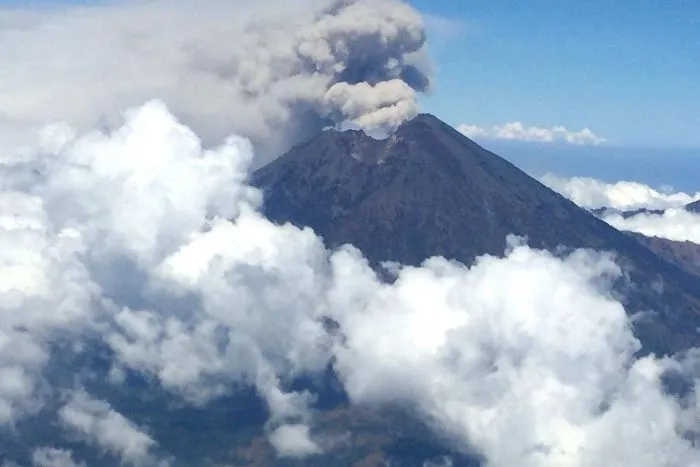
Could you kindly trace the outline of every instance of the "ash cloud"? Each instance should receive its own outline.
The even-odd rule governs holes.
[[[30,8],[0,7],[0,59],[5,65],[0,80],[0,130],[5,146],[0,153],[30,139],[37,129],[50,122],[63,120],[83,131],[99,125],[114,127],[119,121],[121,111],[154,98],[163,99],[174,113],[211,145],[233,132],[251,139],[256,147],[259,165],[326,127],[351,122],[372,131],[389,131],[418,112],[416,94],[430,89],[431,73],[424,48],[426,37],[423,20],[418,12],[401,0],[216,1],[157,0],[146,2],[119,1],[97,5]]]
[[[9,427],[41,410],[53,411],[66,432],[135,466],[164,462],[153,451],[165,449],[147,424],[133,421],[140,408],[129,414],[114,408],[117,402],[91,393],[79,367],[59,385],[49,386],[49,348],[54,341],[70,342],[77,355],[96,339],[109,350],[112,377],[101,382],[119,389],[128,374],[143,375],[181,405],[201,408],[244,387],[254,388],[270,410],[264,433],[280,457],[322,456],[328,447],[313,429],[318,417],[313,389],[294,389],[289,383],[302,375],[320,375],[331,365],[354,407],[399,406],[419,417],[458,450],[476,451],[493,467],[527,466],[668,465],[698,466],[699,452],[692,435],[700,430],[696,388],[691,384],[682,401],[666,393],[661,380],[665,371],[680,371],[697,380],[697,357],[636,358],[639,346],[624,308],[611,294],[610,281],[622,273],[610,255],[584,250],[559,258],[514,239],[505,258],[483,257],[471,268],[435,257],[419,267],[395,267],[396,282],[382,282],[359,251],[349,245],[330,252],[312,230],[271,223],[260,214],[260,193],[245,182],[253,157],[251,144],[239,137],[228,137],[221,145],[206,150],[195,133],[172,116],[161,102],[152,102],[126,113],[125,122],[114,131],[76,132],[62,126],[46,132],[39,151],[12,165],[0,165],[4,206],[0,220],[0,274],[13,280],[0,287],[0,311],[1,423]],[[79,465],[85,461],[57,439],[55,446],[33,445],[36,465]],[[39,397],[41,386],[65,397],[61,405],[51,404],[53,397]],[[337,323],[337,331],[328,330],[327,318]]]

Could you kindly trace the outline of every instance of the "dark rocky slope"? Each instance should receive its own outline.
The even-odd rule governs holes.
[[[680,267],[688,272],[700,277],[700,245],[689,241],[676,241],[658,237],[648,237],[638,233],[632,232],[626,232],[646,247],[654,252],[663,259]]]

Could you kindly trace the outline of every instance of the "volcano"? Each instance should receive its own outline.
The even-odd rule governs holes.
[[[403,124],[395,134],[385,139],[375,139],[360,131],[326,131],[310,141],[295,147],[278,159],[253,174],[252,183],[265,191],[265,215],[276,222],[312,227],[331,248],[350,243],[360,249],[375,266],[387,260],[415,266],[432,256],[441,256],[469,264],[483,254],[503,255],[509,234],[525,237],[530,246],[560,252],[578,247],[614,252],[628,279],[619,281],[616,287],[629,313],[641,313],[635,321],[635,334],[642,342],[645,352],[668,354],[700,344],[700,290],[697,277],[658,256],[633,238],[617,230],[542,184],[504,159],[480,146],[434,116],[423,114]]]

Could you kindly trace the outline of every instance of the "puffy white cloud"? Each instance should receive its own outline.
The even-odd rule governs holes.
[[[658,190],[637,182],[627,181],[621,181],[614,183],[607,183],[593,178],[581,177],[566,178],[551,174],[546,174],[539,180],[543,183],[584,208],[601,208],[605,207],[623,211],[640,209],[644,208],[649,209],[681,208],[690,202],[700,199],[700,193],[693,193],[673,192],[669,190]]]
[[[39,448],[35,450],[32,456],[32,465],[36,467],[84,467],[87,465],[82,462],[78,463],[74,461],[72,453],[70,451],[52,448],[47,448]]]
[[[287,393],[281,389],[282,379],[321,370],[328,364],[331,338],[322,325],[322,293],[328,253],[313,231],[271,224],[256,213],[261,194],[244,182],[253,156],[249,142],[232,136],[222,146],[206,151],[192,131],[177,122],[158,101],[126,113],[124,126],[110,133],[93,132],[82,135],[67,131],[51,132],[34,158],[3,166],[6,207],[2,223],[3,265],[12,280],[4,281],[2,306],[7,316],[0,327],[9,337],[0,357],[5,364],[0,392],[3,421],[14,418],[20,403],[27,403],[48,356],[44,348],[54,334],[70,329],[76,338],[97,329],[116,353],[115,370],[125,367],[155,375],[166,388],[194,403],[202,403],[230,389],[230,382],[252,384],[269,405],[274,426],[305,420],[312,397],[304,393]]]
[[[544,128],[533,126],[529,127],[524,125],[520,122],[511,122],[498,126],[498,125],[488,128],[473,125],[463,124],[457,127],[458,131],[471,138],[478,139],[502,139],[551,143],[556,142],[580,145],[598,145],[606,142],[606,139],[598,136],[588,128],[578,131],[571,131],[562,126],[556,126],[549,128]]]
[[[602,216],[602,219],[619,230],[635,232],[651,237],[658,237],[676,241],[689,241],[695,243],[700,244],[700,214],[692,213],[682,209],[668,209],[662,214],[656,214],[642,213],[632,216],[626,218],[619,214],[607,214]]]
[[[53,330],[58,328],[71,330],[76,324],[85,325],[91,313],[90,304],[98,291],[80,258],[85,251],[79,233],[69,228],[55,229],[48,223],[44,201],[37,196],[9,189],[0,193],[0,275],[3,279],[0,285],[0,423],[11,421],[23,412],[33,409],[38,373],[48,357],[45,345]]]
[[[235,216],[242,201],[246,206],[257,205],[258,193],[242,183],[252,156],[249,142],[233,137],[218,149],[203,152],[192,132],[176,122],[160,103],[153,103],[127,115],[125,126],[110,135],[94,132],[72,140],[69,132],[50,132],[43,142],[44,148],[35,159],[2,166],[3,190],[0,194],[0,271],[5,279],[0,287],[0,372],[3,376],[0,385],[0,421],[11,420],[22,409],[29,410],[39,371],[48,358],[46,344],[57,330],[79,334],[103,319],[99,296],[121,300],[120,307],[134,300],[126,295],[138,295],[126,277],[158,264],[205,224],[211,212],[223,216]]]
[[[608,183],[591,178],[581,177],[567,178],[547,173],[540,179],[543,183],[582,207],[590,209],[607,208],[599,217],[619,230],[639,233],[651,237],[657,237],[677,241],[688,241],[700,244],[700,215],[683,209],[687,204],[700,199],[700,193],[673,192],[672,190],[658,190],[637,182],[623,181]],[[663,211],[658,213],[643,212],[633,215],[623,213],[641,209]]]
[[[81,130],[118,123],[121,110],[154,98],[163,99],[173,111],[208,142],[219,141],[232,132],[251,138],[268,159],[329,124],[350,120],[369,128],[390,127],[417,112],[415,91],[425,91],[430,85],[430,72],[424,57],[425,34],[421,14],[400,0],[303,0],[291,2],[280,0],[159,0],[144,2],[118,1],[87,5],[32,6],[0,6],[0,60],[4,64],[0,84],[0,158],[7,157],[4,150],[20,142],[33,141],[33,132],[48,123],[64,120]]]
[[[272,432],[269,437],[270,442],[275,448],[281,457],[306,457],[320,452],[319,447],[310,439],[309,428],[303,425],[285,425]]]
[[[47,359],[45,345],[58,335],[78,344],[83,337],[101,338],[114,353],[114,375],[124,369],[144,373],[185,402],[203,404],[243,383],[254,387],[270,408],[267,436],[280,455],[293,457],[321,453],[308,428],[314,425],[314,393],[290,390],[288,384],[294,377],[322,372],[332,362],[354,404],[398,403],[425,420],[460,449],[475,448],[495,467],[527,466],[656,465],[663,460],[671,465],[698,466],[699,452],[683,435],[698,426],[697,404],[681,403],[663,391],[659,375],[680,362],[633,357],[638,347],[623,306],[611,297],[609,282],[621,273],[609,255],[580,250],[562,259],[515,242],[505,258],[482,257],[472,269],[437,257],[418,267],[397,267],[395,283],[382,283],[360,252],[350,246],[329,252],[312,230],[271,223],[259,213],[260,193],[245,182],[252,156],[250,144],[235,136],[213,149],[204,149],[198,137],[174,118],[161,103],[153,102],[126,114],[125,124],[113,132],[77,133],[58,126],[47,132],[40,151],[2,167],[2,197],[6,201],[0,233],[2,264],[14,281],[0,292],[0,306],[8,309],[0,330],[17,340],[0,350],[3,367],[27,376],[27,388],[36,382]],[[153,462],[157,440],[104,402],[78,389],[60,387],[73,392],[58,414],[64,426],[90,443],[136,464]],[[13,409],[32,396],[20,383],[0,390],[0,399]],[[337,333],[323,324],[326,317],[338,323]]]
[[[432,259],[421,268],[403,268],[394,286],[381,285],[369,280],[350,253],[333,257],[339,288],[331,293],[347,341],[336,352],[346,388],[356,402],[379,403],[402,402],[423,412],[438,430],[461,443],[471,442],[493,466],[576,466],[610,464],[657,465],[660,459],[678,465],[698,465],[697,452],[673,426],[684,410],[662,390],[658,378],[665,364],[651,359],[633,360],[637,345],[622,306],[592,284],[591,279],[602,274],[612,277],[619,271],[609,258],[581,251],[562,261],[524,246],[516,246],[505,259],[483,258],[472,270],[440,259]],[[343,307],[352,304],[352,312]]]
[[[118,455],[122,460],[134,465],[156,465],[155,460],[150,456],[149,451],[156,443],[145,433],[119,413],[112,409],[109,403],[93,399],[83,391],[78,391],[71,395],[70,401],[59,410],[60,421],[69,429],[77,433],[106,452]]]

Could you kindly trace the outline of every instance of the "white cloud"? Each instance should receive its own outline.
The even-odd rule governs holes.
[[[269,437],[270,442],[275,448],[281,457],[306,457],[320,452],[319,447],[310,439],[309,428],[303,425],[284,425],[271,433]]]
[[[587,127],[579,131],[570,131],[562,126],[556,126],[548,128],[544,128],[533,126],[529,127],[524,125],[520,122],[510,122],[499,126],[494,126],[489,128],[472,125],[462,124],[457,127],[458,131],[471,138],[478,139],[502,139],[551,143],[556,142],[580,145],[598,145],[606,142],[607,140],[598,136]]]
[[[540,179],[543,183],[584,208],[590,209],[601,208],[610,208],[601,215],[602,219],[619,230],[640,233],[647,236],[663,238],[676,241],[688,241],[700,244],[700,215],[684,210],[684,206],[700,198],[700,193],[673,192],[672,190],[658,190],[638,182],[624,181],[608,183],[591,178],[582,177],[566,178],[551,174],[547,174]],[[660,210],[664,213],[640,213],[633,216],[623,216],[621,212],[639,210],[637,209]]]
[[[616,266],[606,257],[580,251],[563,261],[519,245],[504,259],[484,258],[471,270],[436,258],[421,268],[403,268],[395,286],[382,286],[366,279],[367,273],[358,268],[351,254],[334,257],[338,286],[335,307],[348,342],[337,351],[338,365],[349,393],[356,402],[401,402],[426,414],[438,430],[463,443],[469,441],[495,466],[657,465],[660,459],[678,465],[698,465],[697,451],[676,432],[675,422],[683,411],[661,388],[658,377],[665,364],[652,359],[634,360],[632,356],[637,347],[622,306],[596,288],[588,281],[602,273],[614,274]],[[503,284],[509,284],[507,293],[503,293]],[[352,302],[352,311],[342,308]]]
[[[35,467],[86,467],[86,464],[82,462],[78,463],[74,461],[72,453],[70,451],[52,448],[37,448],[32,455],[32,465]]]
[[[25,411],[32,410],[37,381],[37,374],[48,358],[44,344],[55,328],[72,329],[75,324],[86,325],[89,320],[91,299],[96,295],[96,288],[80,258],[84,251],[80,236],[69,228],[55,230],[48,225],[44,201],[34,195],[9,189],[0,193],[0,275],[3,279],[0,285],[0,423],[11,421]]]
[[[566,178],[551,174],[546,174],[539,180],[543,183],[584,208],[601,208],[605,207],[624,211],[640,209],[657,209],[680,208],[691,202],[700,199],[700,193],[673,192],[669,190],[658,190],[637,182],[627,181],[621,181],[614,183],[608,183],[591,178],[583,177]]]
[[[602,219],[619,230],[635,232],[651,237],[658,237],[676,241],[689,241],[700,245],[700,215],[696,213],[692,213],[681,209],[670,209],[659,215],[643,213],[626,218],[618,214],[603,215]]]
[[[608,255],[581,250],[563,259],[514,243],[506,258],[483,257],[472,269],[436,257],[421,267],[399,268],[393,285],[380,281],[360,252],[349,246],[329,252],[312,230],[271,223],[257,211],[261,193],[246,184],[246,173],[253,157],[250,145],[235,136],[213,150],[204,150],[198,137],[169,114],[163,105],[155,101],[126,114],[126,123],[114,132],[83,133],[55,129],[43,143],[43,150],[2,168],[0,199],[6,201],[0,233],[2,264],[15,282],[0,291],[0,307],[7,315],[0,328],[14,339],[13,346],[0,349],[3,365],[36,381],[46,360],[45,346],[59,330],[77,344],[85,335],[102,337],[115,353],[114,367],[145,373],[185,402],[202,404],[242,383],[255,387],[270,409],[268,436],[281,455],[301,456],[320,452],[307,428],[314,424],[313,393],[290,391],[286,383],[297,376],[323,372],[332,360],[354,404],[400,403],[454,441],[457,448],[475,447],[496,467],[621,465],[656,466],[663,460],[672,465],[698,466],[699,454],[680,429],[697,429],[697,405],[682,404],[664,393],[659,376],[664,369],[680,365],[672,360],[634,359],[637,347],[623,306],[611,297],[609,282],[621,272]],[[80,389],[58,387],[74,392],[59,414],[64,425],[92,445],[103,447],[133,463],[153,461],[154,439],[104,401],[95,400]],[[21,383],[0,391],[0,401],[13,408],[32,396]],[[340,334],[329,333],[321,320],[328,316],[340,325]]]
[[[0,159],[9,146],[33,140],[33,133],[47,123],[64,120],[81,130],[118,123],[121,110],[154,98],[163,99],[173,111],[208,142],[219,141],[232,131],[252,138],[268,158],[325,127],[324,117],[332,117],[336,123],[346,119],[374,127],[390,126],[417,113],[416,92],[428,88],[429,75],[422,51],[425,36],[421,15],[405,3],[393,0],[322,0],[280,1],[157,0],[146,2],[118,1],[87,5],[73,4],[60,6],[0,6],[0,60],[3,64],[0,85]],[[345,90],[326,95],[336,85]],[[342,113],[349,106],[353,114]],[[363,82],[377,83],[378,89]]]
[[[156,443],[145,433],[119,413],[112,409],[109,403],[93,399],[83,391],[78,391],[71,395],[70,401],[59,410],[59,416],[61,421],[66,427],[95,444],[101,449],[107,452],[118,455],[122,460],[131,464],[148,466],[158,463],[150,456],[149,451]]]
[[[287,393],[281,389],[281,378],[322,370],[328,364],[330,340],[319,319],[322,312],[323,265],[328,253],[312,231],[271,224],[256,213],[261,193],[244,183],[252,157],[251,146],[242,138],[230,137],[221,147],[204,151],[197,137],[173,118],[161,103],[153,102],[127,114],[124,126],[110,134],[58,132],[44,141],[44,148],[31,159],[4,166],[5,231],[0,231],[8,277],[0,290],[7,316],[0,328],[13,336],[0,361],[9,362],[0,385],[0,400],[7,408],[6,421],[16,416],[16,407],[27,400],[46,360],[44,345],[56,330],[71,329],[77,337],[96,327],[116,353],[117,364],[155,375],[165,387],[197,404],[230,390],[229,383],[242,382],[256,386],[270,407],[274,424],[306,418],[310,397],[302,393]],[[62,242],[70,247],[41,253],[40,245]],[[46,306],[35,311],[29,307],[45,295]],[[236,224],[223,220],[237,218]]]

